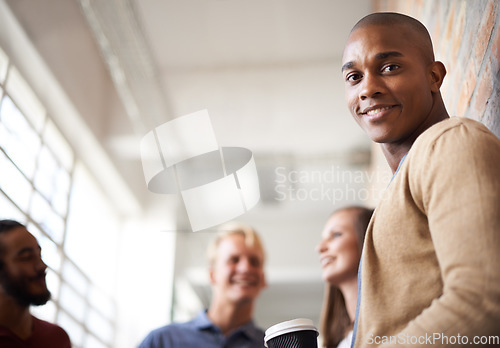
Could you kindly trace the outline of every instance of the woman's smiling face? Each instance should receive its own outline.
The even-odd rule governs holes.
[[[320,258],[323,280],[332,285],[339,286],[341,283],[351,281],[357,278],[357,272],[361,254],[361,250],[356,233],[356,220],[358,216],[356,212],[352,210],[341,210],[330,217],[325,226],[322,233],[322,239],[317,248]]]

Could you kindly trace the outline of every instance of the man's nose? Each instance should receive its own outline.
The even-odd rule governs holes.
[[[247,258],[241,258],[238,263],[237,268],[240,271],[248,271],[253,268],[252,267],[251,261]]]
[[[381,94],[385,91],[385,87],[380,77],[372,73],[365,74],[365,75],[360,83],[360,88],[359,97],[362,101],[368,98],[372,98],[377,95]]]
[[[41,257],[42,256],[39,256],[37,261],[36,266],[37,271],[45,271],[48,267]]]

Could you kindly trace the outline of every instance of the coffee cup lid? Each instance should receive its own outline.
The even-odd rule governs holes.
[[[267,346],[267,342],[273,338],[278,336],[292,332],[306,330],[316,331],[316,335],[320,335],[312,320],[304,318],[298,318],[291,320],[282,322],[274,325],[269,328],[265,331],[265,337],[264,339],[266,348]]]

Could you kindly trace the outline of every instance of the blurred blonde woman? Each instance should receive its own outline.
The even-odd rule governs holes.
[[[335,211],[329,218],[322,232],[322,238],[317,250],[320,255],[320,259],[322,270],[322,278],[326,285],[321,318],[320,328],[323,341],[323,348],[341,348],[350,347],[355,316],[358,290],[358,283],[357,274],[366,230],[372,214],[374,210],[358,206],[351,206]]]

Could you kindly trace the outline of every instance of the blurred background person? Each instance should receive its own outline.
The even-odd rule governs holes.
[[[320,259],[322,270],[322,278],[326,284],[325,293],[322,309],[320,328],[324,348],[341,348],[350,347],[352,336],[353,325],[355,318],[358,289],[358,283],[357,274],[366,230],[374,210],[358,206],[352,206],[336,210],[327,221],[322,233],[322,238],[317,250],[320,255]]]
[[[152,331],[138,347],[142,348],[259,348],[264,347],[264,331],[256,326],[252,319],[255,301],[266,284],[264,269],[265,253],[260,239],[256,231],[248,226],[236,224],[227,224],[222,226],[220,231],[208,248],[209,274],[212,291],[212,299],[208,310],[201,311],[194,320],[184,323],[174,323]]]
[[[21,223],[11,220],[0,220],[0,347],[5,348],[25,347],[40,348],[71,348],[71,343],[67,334],[61,327],[34,317],[30,312],[30,305],[38,306],[46,304],[52,296],[46,285],[46,266],[41,257],[41,249],[35,237]]]

